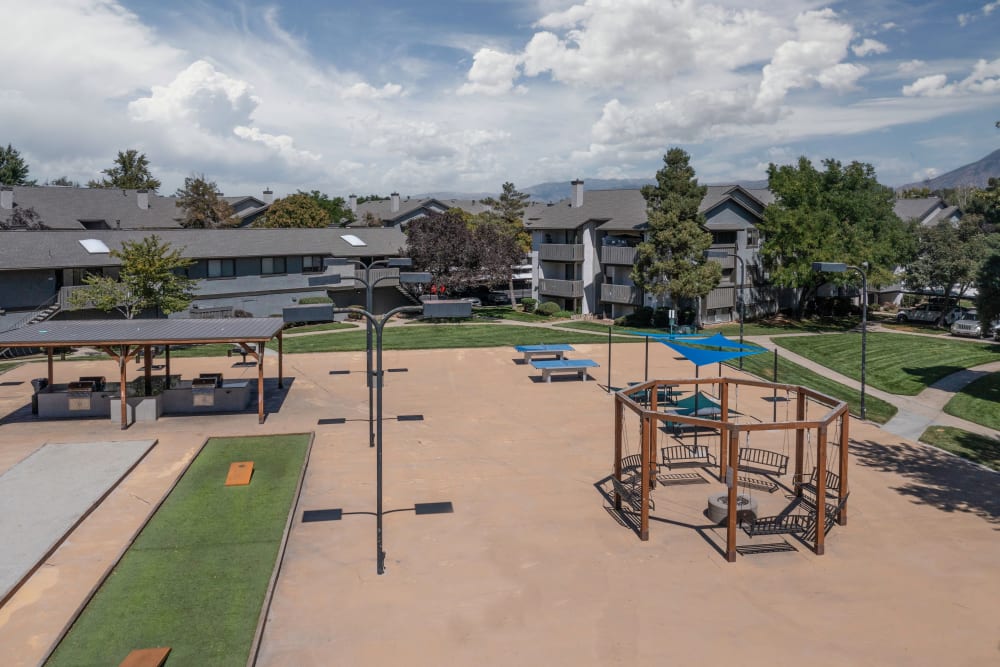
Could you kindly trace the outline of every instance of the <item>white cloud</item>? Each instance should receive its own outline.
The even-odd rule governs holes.
[[[946,75],[942,74],[929,75],[918,79],[913,83],[903,87],[902,92],[904,96],[913,97],[946,97],[979,94],[992,94],[1000,92],[1000,58],[992,61],[980,60],[974,65],[972,73],[963,80],[949,83]]]
[[[856,56],[861,57],[872,54],[881,54],[889,51],[889,47],[885,44],[877,40],[866,38],[862,42],[851,47]]]
[[[242,126],[237,126],[232,130],[235,135],[248,140],[260,143],[271,149],[290,162],[297,163],[304,161],[318,161],[322,157],[317,154],[295,148],[293,139],[287,135],[274,135],[263,132],[257,128]]]
[[[982,6],[979,13],[974,12],[962,13],[957,16],[957,21],[961,27],[965,27],[981,16],[984,17],[988,16],[1000,7],[1000,0],[995,0]]]
[[[181,72],[166,86],[153,85],[150,96],[139,98],[129,103],[128,109],[133,120],[171,124],[190,124],[217,134],[228,134],[235,126],[247,123],[253,111],[261,101],[254,96],[248,83],[228,76],[216,70],[212,63],[199,59]]]
[[[354,99],[371,100],[388,99],[398,97],[403,94],[403,88],[400,84],[387,83],[380,88],[377,88],[365,82],[360,82],[352,85],[343,90],[341,97],[345,99]]]
[[[911,177],[914,182],[918,182],[933,179],[941,173],[939,169],[932,167],[928,167],[912,173]]]
[[[908,61],[900,63],[897,67],[897,71],[901,74],[911,74],[924,67],[926,63],[924,61],[917,59],[913,59]]]
[[[527,91],[521,86],[515,87],[513,82],[519,75],[521,64],[521,60],[519,56],[494,50],[489,48],[482,48],[477,51],[474,57],[474,62],[467,75],[468,81],[457,90],[459,95],[481,94],[492,95],[502,95],[513,91],[522,93]]]

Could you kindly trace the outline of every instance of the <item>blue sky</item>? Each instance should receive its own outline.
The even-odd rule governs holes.
[[[942,2],[769,0],[684,1],[632,0],[250,2],[69,0],[0,0],[7,27],[0,48],[0,142],[18,147],[40,181],[64,175],[81,182],[96,177],[122,148],[145,151],[169,194],[190,174],[203,173],[229,194],[257,193],[268,185],[278,194],[316,188],[333,195],[446,191],[497,191],[504,180],[521,186],[577,178],[652,177],[669,146],[685,147],[703,183],[764,178],[768,163],[789,163],[801,156],[871,162],[885,184],[896,185],[930,177],[975,160],[1000,147],[1000,39],[1000,0]]]

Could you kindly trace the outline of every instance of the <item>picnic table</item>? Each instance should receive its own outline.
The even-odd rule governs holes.
[[[555,359],[565,359],[566,353],[575,351],[571,345],[565,344],[540,344],[536,345],[519,345],[514,347],[517,352],[523,353],[525,362],[531,362],[534,357],[541,356],[553,357]]]
[[[598,363],[590,359],[563,359],[531,361],[533,367],[542,371],[542,377],[545,382],[551,382],[551,375],[554,373],[576,373],[582,381],[586,381],[587,377],[587,369],[592,368],[599,367]]]

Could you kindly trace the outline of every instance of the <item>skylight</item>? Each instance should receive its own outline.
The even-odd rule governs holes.
[[[352,246],[355,247],[363,247],[367,245],[363,240],[356,236],[352,234],[341,235],[341,238]]]
[[[109,253],[110,249],[108,247],[103,241],[96,239],[81,239],[79,242],[89,254]]]

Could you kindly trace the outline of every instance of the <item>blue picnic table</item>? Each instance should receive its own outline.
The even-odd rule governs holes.
[[[587,377],[587,369],[599,367],[598,363],[590,359],[563,359],[531,361],[533,367],[542,371],[543,380],[550,383],[552,373],[574,373],[578,374],[581,380],[586,381]]]
[[[567,352],[571,352],[575,351],[571,345],[565,344],[540,344],[536,345],[516,345],[514,349],[524,355],[524,361],[529,362],[536,356],[551,356],[557,359],[564,359]]]

